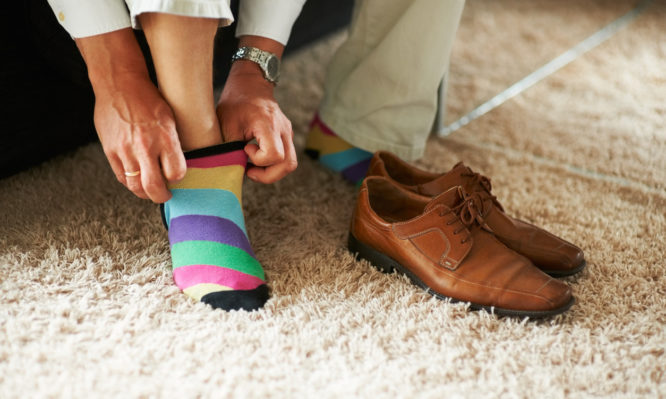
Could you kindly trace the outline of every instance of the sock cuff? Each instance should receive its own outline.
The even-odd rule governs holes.
[[[245,169],[247,165],[247,155],[244,150],[245,145],[245,141],[236,141],[208,147],[192,151],[184,152],[188,169],[188,173],[193,168],[199,168],[203,169],[224,166],[237,165]]]
[[[202,148],[190,151],[184,152],[185,159],[188,160],[194,159],[201,158],[213,155],[218,155],[227,153],[239,150],[243,150],[246,144],[246,141],[234,141]]]
[[[186,152],[187,173],[181,181],[167,184],[174,197],[162,206],[163,220],[168,229],[172,218],[177,216],[193,214],[219,216],[223,204],[230,209],[238,209],[238,212],[230,212],[234,215],[241,216],[235,222],[244,231],[244,225],[241,208],[242,200],[242,187],[247,161],[247,155],[244,151],[245,141],[235,141]]]
[[[338,137],[333,130],[324,123],[321,119],[318,113],[316,113],[313,119],[310,124],[309,128],[311,129],[316,126],[317,127],[326,135],[337,137]]]

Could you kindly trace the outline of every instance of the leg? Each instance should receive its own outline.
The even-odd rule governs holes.
[[[321,121],[348,143],[368,151],[389,150],[408,160],[421,157],[436,113],[437,88],[446,71],[453,42],[465,0],[423,0],[414,2],[402,0],[358,0],[356,5],[348,39],[337,52],[329,66],[325,87],[325,96],[319,111]]]
[[[183,150],[187,151],[222,143],[222,138],[216,113],[213,95],[212,67],[214,38],[219,24],[216,18],[197,18],[158,13],[145,13],[138,16],[148,41],[157,74],[159,89],[167,102],[173,110],[180,139]]]
[[[148,41],[156,69],[160,91],[173,110],[179,135],[187,163],[187,171],[184,180],[169,186],[173,196],[163,207],[164,220],[169,231],[174,279],[177,285],[189,296],[217,308],[228,310],[237,309],[253,310],[262,307],[269,297],[263,269],[252,251],[245,229],[241,193],[247,157],[243,150],[244,142],[223,143],[213,99],[212,70],[214,36],[218,26],[218,19],[188,17],[159,13],[149,13],[138,16]]]

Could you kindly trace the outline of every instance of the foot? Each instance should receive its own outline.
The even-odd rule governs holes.
[[[164,220],[169,233],[174,281],[183,292],[194,299],[224,310],[236,310],[243,309],[249,311],[261,308],[268,299],[269,295],[262,266],[257,260],[247,237],[242,209],[242,185],[247,159],[244,149],[244,142],[231,142],[185,153],[187,172],[184,179],[169,187],[174,196],[162,207]]]
[[[319,161],[322,165],[331,170],[340,173],[343,178],[355,185],[359,184],[365,176],[369,166],[372,153],[353,146],[338,136],[320,119],[316,114],[310,125],[310,131],[307,138],[305,153],[313,159]]]

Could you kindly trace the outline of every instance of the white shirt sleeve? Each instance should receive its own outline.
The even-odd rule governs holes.
[[[300,13],[305,0],[240,0],[238,23],[236,30],[236,36],[251,35],[266,37],[277,41],[285,45],[289,38],[293,24]]]
[[[130,19],[124,0],[47,0],[60,23],[72,37],[79,38],[101,34],[129,27],[131,26]]]

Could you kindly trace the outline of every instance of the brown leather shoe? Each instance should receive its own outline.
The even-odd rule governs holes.
[[[452,170],[444,174],[431,173],[417,168],[403,161],[392,153],[381,151],[374,154],[368,171],[367,176],[384,176],[395,184],[416,193],[430,197],[435,196],[455,186],[462,186],[475,203],[488,227],[502,243],[531,260],[536,266],[552,276],[559,277],[572,275],[582,270],[585,266],[584,254],[580,248],[538,227],[518,219],[508,216],[495,196],[491,194],[491,186],[490,179],[475,172],[461,162],[455,165]]]
[[[558,314],[568,309],[575,302],[569,287],[539,270],[526,258],[509,249],[483,228],[483,218],[476,208],[475,201],[465,197],[464,188],[454,187],[430,200],[396,186],[383,177],[368,177],[362,182],[352,221],[348,249],[386,273],[396,270],[407,275],[413,282],[439,298],[449,298],[470,303],[473,309],[486,309],[501,315],[540,317]]]

